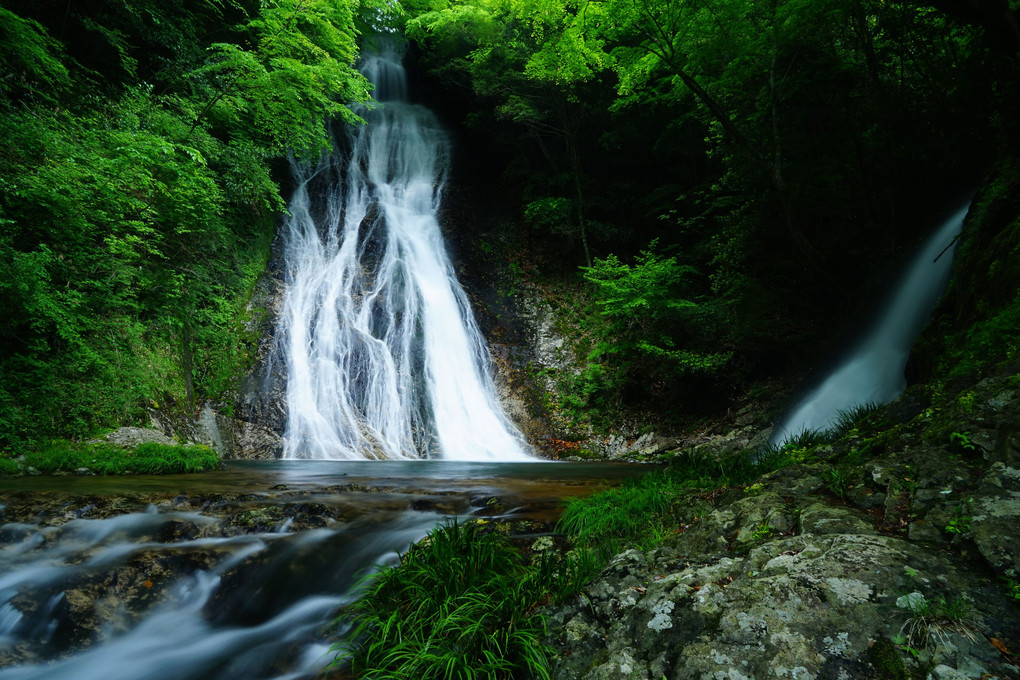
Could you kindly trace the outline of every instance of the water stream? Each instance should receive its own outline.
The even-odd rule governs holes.
[[[297,188],[289,206],[290,217],[285,226],[288,282],[283,319],[288,379],[285,457],[318,459],[439,458],[450,460],[525,460],[530,449],[500,407],[489,371],[489,353],[446,253],[437,218],[449,156],[448,140],[431,111],[407,101],[407,83],[399,51],[391,48],[365,57],[361,70],[375,85],[376,106],[357,110],[368,123],[350,131],[344,148],[314,165],[294,163]]]
[[[776,427],[771,438],[775,444],[808,430],[828,430],[838,423],[841,413],[857,405],[887,403],[900,394],[906,386],[905,369],[911,348],[930,318],[931,313],[947,284],[955,248],[955,237],[960,233],[970,204],[958,210],[944,222],[924,244],[894,288],[889,299],[861,341],[847,353],[834,370],[821,381],[791,409]]]
[[[313,680],[332,657],[328,647],[344,633],[326,629],[343,604],[354,597],[353,587],[363,570],[395,561],[399,554],[449,514],[527,521],[538,530],[557,514],[562,497],[589,493],[595,488],[646,471],[643,467],[610,464],[486,463],[427,461],[266,461],[231,463],[228,470],[196,475],[0,479],[0,680]]]

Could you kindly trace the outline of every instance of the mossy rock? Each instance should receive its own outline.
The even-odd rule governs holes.
[[[901,656],[899,648],[887,637],[879,637],[868,651],[867,657],[875,672],[875,680],[907,680],[911,677]]]
[[[232,525],[243,527],[247,529],[266,530],[272,529],[276,524],[284,519],[284,510],[276,505],[244,511],[234,516],[230,521]]]

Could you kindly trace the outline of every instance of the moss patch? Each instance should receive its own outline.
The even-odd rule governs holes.
[[[868,651],[868,660],[874,668],[877,680],[909,680],[910,676],[905,665],[898,648],[890,639],[883,637],[876,640],[874,644]]]

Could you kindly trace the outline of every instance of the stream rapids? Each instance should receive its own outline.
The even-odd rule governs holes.
[[[102,477],[43,477],[0,480],[0,680],[312,680],[333,657],[330,648],[344,633],[330,624],[355,596],[360,576],[397,561],[400,553],[446,518],[477,517],[506,524],[506,532],[528,540],[549,532],[565,497],[582,495],[650,469],[643,465],[564,463],[479,463],[427,461],[267,461],[231,463],[228,469],[201,475]]]

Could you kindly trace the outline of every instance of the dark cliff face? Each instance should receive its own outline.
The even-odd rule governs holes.
[[[279,322],[285,288],[282,240],[277,223],[278,234],[273,243],[271,256],[266,270],[258,281],[248,306],[252,316],[249,331],[257,335],[258,339],[256,360],[242,380],[235,406],[235,412],[238,418],[261,426],[282,435],[286,426],[286,364],[280,350]]]

